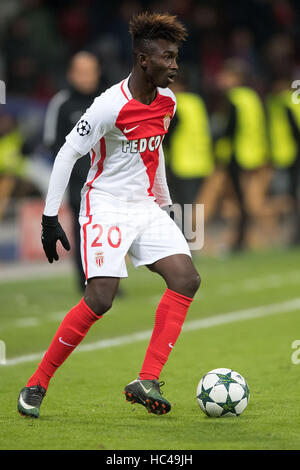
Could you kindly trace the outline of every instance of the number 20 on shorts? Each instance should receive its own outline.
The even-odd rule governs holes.
[[[117,226],[112,226],[108,229],[107,236],[107,240],[109,244],[112,248],[118,248],[120,245],[122,240],[121,231],[119,227]],[[93,230],[98,230],[98,233],[91,245],[93,247],[102,247],[103,243],[101,241],[105,235],[103,234],[104,230],[102,225],[100,224],[94,224],[92,227]],[[113,242],[112,237],[113,235],[115,239],[115,233],[117,233],[117,239]]]

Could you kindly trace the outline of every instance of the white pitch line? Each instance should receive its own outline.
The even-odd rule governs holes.
[[[15,320],[14,325],[14,326],[18,328],[35,327],[40,325],[40,320],[36,318],[32,317],[33,318],[22,318]]]
[[[241,310],[236,311],[196,320],[186,322],[183,326],[183,331],[185,332],[222,325],[222,324],[231,323],[263,317],[278,314],[286,313],[300,309],[300,297],[288,301]],[[148,340],[151,336],[152,330],[145,331],[103,340],[79,346],[74,352],[84,352],[97,350],[124,345],[131,344],[139,341]],[[11,366],[28,362],[32,362],[41,359],[45,352],[41,352],[33,354],[21,356],[6,360],[5,366]]]
[[[261,290],[278,288],[284,285],[299,284],[300,282],[300,271],[289,271],[283,276],[274,274],[258,278],[244,280],[240,282],[226,283],[222,284],[219,288],[215,290],[215,293],[224,296],[229,296],[235,293],[248,292],[256,292]],[[37,327],[42,324],[53,322],[61,321],[67,313],[67,311],[61,311],[40,316],[37,318],[22,318],[13,320],[9,323],[4,325],[2,323],[0,330],[0,334],[5,330],[12,328]],[[194,302],[201,302],[206,297],[211,294],[203,289],[199,291],[194,299]],[[154,295],[149,297],[149,301],[154,305],[157,305],[161,299],[161,295]]]
[[[222,295],[230,295],[235,292],[243,292],[241,291],[250,292],[256,292],[260,290],[273,289],[284,286],[284,285],[299,284],[300,280],[300,270],[287,272],[284,275],[280,274],[275,274],[269,275],[259,278],[242,280],[241,282],[236,282],[226,283],[220,286],[217,292]]]

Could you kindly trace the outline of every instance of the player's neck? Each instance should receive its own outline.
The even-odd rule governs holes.
[[[156,97],[157,91],[156,87],[150,82],[145,79],[145,76],[140,74],[137,70],[133,69],[133,70],[129,79],[128,84],[129,89],[133,98],[138,101],[146,105],[150,105]]]

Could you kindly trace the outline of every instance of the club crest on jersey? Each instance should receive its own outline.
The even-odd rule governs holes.
[[[95,261],[97,266],[100,267],[103,265],[104,261],[104,252],[96,252],[95,255]]]
[[[169,127],[171,120],[171,115],[172,114],[168,113],[163,117],[164,128],[166,132],[167,131]]]

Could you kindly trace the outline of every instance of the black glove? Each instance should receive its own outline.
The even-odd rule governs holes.
[[[44,250],[49,262],[51,263],[55,260],[59,259],[56,248],[56,243],[59,239],[64,247],[68,252],[70,249],[70,245],[67,237],[58,220],[58,216],[48,216],[42,215],[42,231],[41,238]]]

